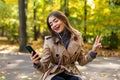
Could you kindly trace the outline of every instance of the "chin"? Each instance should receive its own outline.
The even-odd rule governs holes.
[[[61,31],[56,31],[56,33],[61,33]]]

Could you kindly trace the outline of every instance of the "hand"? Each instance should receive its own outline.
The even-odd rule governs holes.
[[[97,36],[94,43],[92,50],[94,52],[95,52],[102,47],[101,42],[100,43],[101,39],[101,35],[100,37],[98,36]]]
[[[40,57],[36,52],[34,56],[33,53],[33,51],[31,55],[30,54],[30,59],[31,59],[33,63],[38,64],[40,61]]]

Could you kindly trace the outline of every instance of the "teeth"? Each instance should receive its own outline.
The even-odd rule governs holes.
[[[57,25],[55,29],[58,29],[60,27],[58,26]]]
[[[60,28],[58,27],[54,30],[58,30]]]

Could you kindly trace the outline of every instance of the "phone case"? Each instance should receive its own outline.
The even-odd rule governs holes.
[[[33,50],[33,54],[35,54],[36,53],[34,49],[30,46],[26,46],[25,48],[29,51],[30,54]]]
[[[33,55],[37,54],[36,53],[34,49],[30,46],[28,46],[24,47],[28,50],[31,55],[32,51],[33,51]],[[36,59],[38,56],[40,55],[36,55]],[[37,59],[40,60],[42,58]]]

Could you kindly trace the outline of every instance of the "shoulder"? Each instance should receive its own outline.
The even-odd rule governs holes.
[[[44,41],[48,44],[49,42],[49,44],[53,42],[53,38],[50,34],[49,36],[45,36],[45,37]]]
[[[73,33],[74,33],[76,37],[78,37],[82,36],[82,33],[79,31],[75,29],[73,29]]]
[[[77,30],[74,30],[74,40],[76,40],[81,43],[83,43],[83,40],[82,33]]]
[[[52,36],[45,36],[44,39],[44,48],[47,47],[49,47],[50,49],[51,45],[53,45],[53,40]]]
[[[52,36],[50,34],[49,36],[45,36],[45,40],[53,39],[52,38]]]

